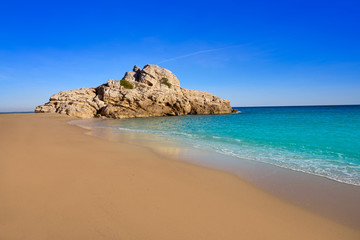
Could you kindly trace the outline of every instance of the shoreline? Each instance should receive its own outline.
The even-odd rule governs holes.
[[[86,120],[75,120],[68,123],[77,126],[87,130],[87,134],[103,139],[105,141],[112,141],[130,144],[149,149],[161,157],[174,159],[196,165],[229,173],[238,177],[283,200],[338,222],[360,230],[360,208],[357,207],[357,203],[360,202],[360,186],[350,184],[342,182],[322,176],[291,169],[268,163],[229,156],[207,150],[189,147],[176,141],[169,143],[162,140],[157,140],[156,134],[120,130],[114,131],[107,129],[90,127]],[[101,121],[107,121],[107,119],[96,120],[90,122]]]
[[[242,237],[250,239],[359,239],[360,231],[348,227],[283,201],[231,174],[159,156],[143,147],[117,142],[109,142],[84,134],[84,129],[67,124],[72,118],[55,114],[2,114],[0,118],[0,125],[2,133],[0,144],[2,153],[0,190],[2,196],[0,208],[0,239],[84,239],[95,238],[110,239],[115,238],[138,239],[238,239]]]
[[[341,182],[321,176],[315,175],[308,173],[290,169],[267,163],[244,159],[239,160],[238,158],[234,159],[228,156],[218,156],[222,159],[221,163],[215,160],[210,163],[205,160],[196,160],[190,159],[189,162],[196,162],[198,165],[212,168],[228,172],[285,201],[338,222],[352,227],[356,229],[360,229],[360,209],[358,206],[360,199],[360,187],[346,183]],[[208,158],[214,158],[213,154],[208,154]]]

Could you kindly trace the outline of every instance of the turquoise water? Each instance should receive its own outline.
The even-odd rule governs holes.
[[[286,168],[320,176],[346,183],[360,186],[360,106],[312,106],[310,107],[258,107],[238,108],[242,113],[227,115],[192,116],[148,118],[142,119],[108,120],[96,122],[96,128],[109,128],[119,131],[139,132],[146,134],[155,135],[165,141],[177,141],[192,147],[203,149],[238,158],[238,160],[245,159],[263,162]]]

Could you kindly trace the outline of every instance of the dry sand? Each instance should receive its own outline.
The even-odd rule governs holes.
[[[22,239],[26,240],[59,239],[154,239],[158,240],[165,239],[206,239],[328,239],[360,239],[360,232],[317,215],[285,202],[232,175],[219,171],[196,166],[183,162],[161,157],[144,148],[123,143],[109,142],[84,134],[84,130],[66,123],[71,119],[65,116],[45,114],[0,114],[0,142],[0,240]]]

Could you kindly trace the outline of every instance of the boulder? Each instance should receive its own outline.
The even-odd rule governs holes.
[[[40,113],[58,113],[83,118],[99,117],[118,118],[150,117],[153,116],[174,116],[192,114],[224,114],[233,112],[229,102],[206,92],[181,88],[180,83],[176,76],[170,71],[155,65],[148,64],[142,69],[135,65],[132,71],[126,72],[121,81],[111,79],[106,83],[95,88],[85,88],[68,91],[63,91],[50,97],[50,101],[43,105],[36,107],[35,112]]]

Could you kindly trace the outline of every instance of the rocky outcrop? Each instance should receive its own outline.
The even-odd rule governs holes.
[[[146,117],[155,116],[169,116],[193,114],[221,114],[230,113],[233,111],[230,105],[230,101],[222,99],[206,92],[181,88],[179,81],[175,75],[170,71],[155,65],[147,65],[142,69],[136,66],[132,71],[127,72],[121,81],[111,79],[106,83],[95,88],[85,88],[68,91],[63,91],[50,97],[50,101],[43,105],[36,107],[35,112],[40,113],[58,113],[83,118],[97,117],[120,118]]]

